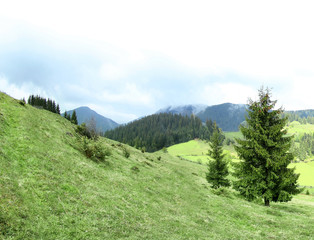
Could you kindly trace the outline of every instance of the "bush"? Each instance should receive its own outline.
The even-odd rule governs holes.
[[[83,151],[86,156],[87,157],[97,162],[102,162],[106,160],[106,157],[110,156],[111,154],[110,150],[106,148],[99,142],[97,142],[93,140],[91,140],[86,137],[84,137],[83,140]]]
[[[310,193],[308,189],[306,192],[306,195],[310,195]]]
[[[26,102],[24,98],[20,100],[19,99],[19,104],[23,106],[25,106]]]
[[[123,153],[124,157],[129,158],[130,157],[130,153],[126,147],[123,147]]]
[[[82,136],[87,137],[89,139],[93,138],[92,137],[92,136],[85,123],[81,123],[83,124],[77,126],[76,131],[76,132]]]

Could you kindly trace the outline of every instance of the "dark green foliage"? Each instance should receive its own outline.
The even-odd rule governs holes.
[[[72,115],[68,114],[64,117],[69,121],[71,121],[71,116]]]
[[[274,109],[276,102],[270,99],[270,90],[261,88],[259,91],[259,97],[258,101],[249,100],[248,118],[246,117],[247,127],[241,126],[240,129],[244,139],[236,139],[238,145],[235,148],[242,162],[235,164],[235,171],[234,176],[238,179],[234,181],[234,187],[242,195],[249,200],[253,200],[260,197],[264,199],[265,206],[269,206],[271,201],[278,202],[286,202],[292,200],[292,195],[300,193],[297,183],[299,175],[294,172],[295,168],[288,168],[294,157],[289,150],[291,145],[292,137],[286,136],[287,132],[285,128],[287,122],[287,118],[281,118],[283,111],[281,108],[277,110]]]
[[[77,117],[76,112],[75,110],[74,110],[71,117],[71,122],[75,124],[76,125],[78,125]]]
[[[104,147],[100,142],[93,140],[86,138],[88,137],[83,137],[83,144],[82,149],[84,153],[86,156],[94,161],[99,162],[103,162],[107,159],[105,158],[111,155],[111,154],[110,150]]]
[[[77,126],[76,131],[78,133],[83,136],[88,137],[86,138],[92,139],[92,135],[88,128],[87,127],[85,123],[81,123],[83,124]]]
[[[290,122],[297,121],[303,124],[314,124],[314,110],[299,110],[297,111],[288,111],[284,113],[284,116],[288,117],[288,121]]]
[[[306,193],[306,195],[310,195],[309,190],[307,190]]]
[[[130,152],[126,147],[122,147],[124,148],[121,150],[123,150],[123,154],[125,158],[129,158],[130,156]]]
[[[26,102],[24,98],[20,100],[19,99],[19,104],[23,106],[25,106]]]
[[[296,141],[294,142],[298,143],[298,147],[296,144],[292,144],[291,149],[291,150],[298,159],[300,161],[304,161],[306,158],[314,156],[314,133],[310,134],[311,133],[305,133],[294,140]]]
[[[146,117],[128,124],[106,132],[105,137],[128,144],[128,145],[140,148],[145,147],[148,152],[156,151],[175,144],[188,141],[196,138],[209,139],[211,135],[211,133],[208,126],[212,127],[208,122],[207,127],[203,125],[200,119],[194,116],[186,116],[163,113],[149,116]]]
[[[32,105],[33,106],[38,108],[42,108],[51,112],[55,113],[60,114],[60,109],[59,104],[56,104],[55,101],[52,100],[48,98],[48,99],[41,97],[38,95],[30,95],[28,99],[28,104]]]
[[[216,189],[222,187],[229,187],[230,185],[230,181],[226,178],[229,174],[227,161],[224,160],[225,154],[223,154],[222,144],[223,140],[222,136],[219,132],[217,128],[215,131],[214,129],[213,135],[209,144],[210,148],[208,154],[214,160],[209,160],[208,167],[208,173],[206,174],[206,178],[208,182],[212,185],[211,187]]]

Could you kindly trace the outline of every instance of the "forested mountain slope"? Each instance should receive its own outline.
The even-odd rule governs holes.
[[[199,118],[192,116],[186,116],[168,113],[161,113],[148,116],[112,130],[105,133],[105,136],[111,139],[122,142],[137,148],[145,148],[145,150],[150,152],[159,150],[177,143],[185,142],[195,138],[209,139],[212,133],[214,126],[213,122],[208,122],[205,127]]]

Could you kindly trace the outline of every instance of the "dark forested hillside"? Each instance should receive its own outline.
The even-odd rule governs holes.
[[[285,114],[288,118],[289,122],[297,121],[304,124],[308,123],[310,124],[314,124],[314,110],[298,110],[296,111],[286,111]]]
[[[141,148],[151,152],[179,143],[188,141],[195,138],[209,139],[215,126],[215,123],[208,121],[204,127],[202,122],[198,117],[177,115],[166,113],[161,113],[159,114],[151,115],[112,130],[106,132],[105,136],[111,139],[126,143],[137,148]]]

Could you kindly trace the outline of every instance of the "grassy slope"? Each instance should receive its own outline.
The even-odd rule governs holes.
[[[80,153],[80,141],[71,124],[60,116],[28,106],[22,106],[15,100],[0,92],[0,238],[7,239],[266,239],[310,239],[313,234],[313,198],[309,196],[299,197],[292,202],[283,204],[274,204],[269,208],[242,200],[231,193],[219,197],[210,191],[204,177],[206,168],[201,165],[183,161],[164,153],[143,154],[135,149],[128,147],[131,154],[130,158],[126,159],[119,144],[102,138],[103,146],[111,149],[113,155],[103,164],[95,163]],[[135,165],[140,171],[131,170]],[[161,161],[156,160],[161,155]]]

